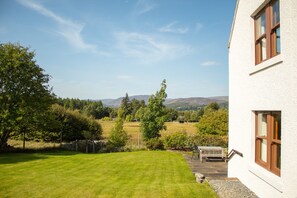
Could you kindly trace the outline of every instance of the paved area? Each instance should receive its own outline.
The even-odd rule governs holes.
[[[184,154],[184,156],[186,159],[189,165],[189,166],[193,173],[197,173],[197,172],[202,174],[205,176],[206,180],[219,179],[223,179],[227,178],[227,174],[228,164],[225,162],[221,160],[211,161],[204,161],[202,164],[200,161],[197,157],[197,156],[192,157],[190,154]]]
[[[189,165],[189,166],[193,173],[198,173],[203,174],[210,185],[216,192],[220,198],[236,198],[240,197],[245,198],[257,198],[257,196],[238,180],[239,179],[233,178],[227,178],[228,163],[225,162],[221,160],[211,161],[205,161],[202,163],[197,157],[197,156],[192,159],[192,158],[191,154],[187,153],[183,153],[184,156]]]

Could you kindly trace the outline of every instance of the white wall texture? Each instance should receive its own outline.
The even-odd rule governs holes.
[[[297,198],[297,0],[280,0],[281,40],[281,54],[260,64],[255,66],[254,39],[254,22],[251,16],[265,0],[239,0],[237,12],[234,23],[234,27],[230,41],[229,48],[229,150],[235,149],[243,153],[243,157],[236,155],[229,161],[228,168],[228,177],[238,177],[243,183],[260,197],[288,197]],[[279,177],[265,169],[255,163],[255,127],[253,110],[268,110],[275,111],[280,110],[282,117],[282,125],[281,176]]]

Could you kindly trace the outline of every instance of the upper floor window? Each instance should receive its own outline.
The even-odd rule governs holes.
[[[280,29],[280,21],[279,4],[279,0],[273,0],[258,13],[255,18],[255,56],[256,64],[258,64],[277,55],[281,53]]]

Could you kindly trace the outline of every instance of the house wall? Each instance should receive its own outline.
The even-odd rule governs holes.
[[[297,0],[280,0],[281,40],[281,54],[262,63],[255,66],[254,33],[254,22],[251,16],[264,1],[262,0],[239,0],[237,11],[233,24],[234,28],[231,37],[229,47],[229,150],[235,149],[243,153],[243,157],[236,155],[229,161],[228,168],[228,177],[238,177],[243,183],[260,197],[297,197],[297,107]],[[271,110],[275,111],[280,110],[282,116],[281,120],[282,128],[281,173],[280,177],[263,168],[255,163],[255,120],[253,110]]]

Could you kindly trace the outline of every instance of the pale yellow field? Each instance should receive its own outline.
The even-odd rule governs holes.
[[[188,134],[194,134],[198,131],[195,125],[197,123],[184,123],[172,122],[168,122],[166,123],[167,131],[163,130],[161,133],[162,136],[176,132],[185,132]],[[125,122],[124,125],[124,130],[130,135],[130,139],[128,145],[133,146],[140,145],[141,147],[142,143],[142,140],[140,132],[140,123],[138,122]],[[102,127],[103,131],[103,137],[108,137],[115,123],[114,121],[99,121]]]
[[[26,141],[25,144],[25,148],[29,149],[33,149],[48,148],[53,148],[57,147],[56,148],[60,146],[60,143],[50,143],[44,142],[40,141],[42,142],[30,141]],[[21,140],[14,140],[10,139],[9,141],[8,139],[8,143],[9,145],[14,147],[15,148],[23,148],[23,141]]]

